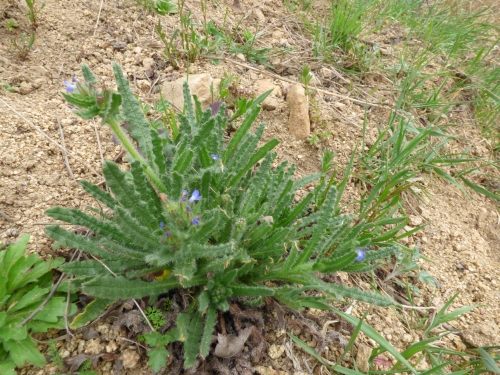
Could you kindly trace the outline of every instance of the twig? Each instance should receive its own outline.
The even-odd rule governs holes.
[[[130,342],[143,348],[147,351],[148,349],[144,346],[137,342],[126,338],[121,337],[117,337],[116,339],[123,340],[129,342]]]
[[[0,216],[5,219],[5,220],[9,222],[14,223],[14,220],[12,219],[7,215],[1,211],[0,212]]]
[[[434,306],[425,307],[413,306],[401,304],[400,306],[404,308],[411,309],[419,311],[430,310],[435,310],[438,308]]]
[[[62,273],[57,282],[53,287],[50,293],[49,294],[39,307],[36,309],[27,317],[20,323],[20,327],[24,325],[32,319],[38,312],[42,310],[44,306],[45,306],[55,293],[60,284],[64,278],[66,274]]]
[[[100,155],[102,164],[103,166],[104,162],[103,154],[101,146],[100,139],[97,126],[94,118],[93,123],[94,121],[94,127],[97,141]]]
[[[294,84],[298,84],[305,88],[308,88],[304,84],[292,80],[264,70],[260,69],[254,67],[223,56],[200,55],[200,57],[211,59],[218,59],[223,60],[230,63],[241,66],[247,69],[252,70],[276,79],[290,83]],[[342,100],[346,100],[363,105],[366,105],[380,108],[384,108],[388,107],[384,105],[356,99],[346,96],[332,92],[326,90],[315,88],[316,91],[326,95],[333,96],[338,98]]]
[[[100,17],[101,12],[103,5],[103,0],[101,0],[100,7],[96,21],[96,23],[94,29],[93,37],[95,37],[95,36],[97,29],[98,24]]]
[[[73,333],[70,330],[68,323],[68,318],[70,302],[71,290],[71,284],[69,283],[68,282],[67,298],[64,316],[65,326],[67,334],[69,338],[70,341],[72,337],[74,337]],[[70,342],[68,342],[68,346],[70,346]]]
[[[58,74],[58,78],[57,79],[61,78],[60,77],[60,75],[64,66],[64,62],[63,62],[59,70]]]
[[[55,141],[37,126],[35,125],[16,110],[8,104],[0,97],[0,101],[13,112],[19,117],[25,121],[26,123],[32,127],[44,137],[59,148],[64,151],[70,156],[75,159],[79,161],[98,176],[104,178],[101,173],[96,170],[91,166],[84,161],[83,158],[67,151],[65,148]]]
[[[57,112],[56,113],[56,118],[59,128],[61,140],[61,144],[63,148],[64,149],[62,153],[63,155],[65,165],[71,178],[76,182],[76,180],[73,174],[68,160],[66,151],[64,150],[66,149],[65,144],[64,136],[62,127],[59,120]]]
[[[63,280],[66,275],[64,274],[66,273],[62,273],[55,285],[53,287],[51,291],[42,304],[36,309],[26,318],[20,323],[20,326],[22,326],[32,319],[37,313],[43,309],[43,308],[48,302],[54,294]],[[75,252],[72,256],[70,260],[71,261],[73,260],[77,252]]]
[[[153,332],[157,332],[156,331],[147,317],[142,309],[139,305],[135,298],[133,299],[134,303],[149,326]],[[117,277],[117,275],[101,260],[97,258],[91,254],[92,258],[99,262],[104,267],[115,277]]]

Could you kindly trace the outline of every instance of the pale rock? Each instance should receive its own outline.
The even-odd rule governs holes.
[[[192,95],[196,95],[201,103],[203,108],[207,107],[211,104],[212,96],[210,91],[210,87],[213,81],[212,77],[208,74],[205,73],[201,74],[194,74],[189,75],[188,84]],[[178,108],[182,110],[184,106],[183,89],[183,84],[187,77],[183,76],[172,82],[164,82],[162,89],[162,95],[164,99],[174,104]]]
[[[310,134],[310,127],[308,103],[304,88],[300,84],[296,84],[289,89],[286,101],[287,101],[290,110],[289,125],[289,130],[292,136],[301,140],[306,139]]]
[[[356,362],[359,370],[360,371],[364,372],[369,370],[369,365],[368,361],[370,357],[372,352],[372,348],[364,343],[360,343],[358,347],[356,358]]]
[[[245,56],[241,53],[239,53],[235,55],[237,59],[243,62],[245,62],[246,61]]]
[[[38,78],[36,79],[35,79],[33,83],[33,87],[36,89],[39,89],[44,83],[44,79],[42,78]]]
[[[123,368],[128,369],[132,369],[136,367],[139,362],[140,358],[140,356],[134,349],[130,349],[125,351],[124,351],[121,356],[122,361],[123,365]]]
[[[270,358],[275,359],[279,358],[285,351],[285,347],[282,345],[276,345],[274,344],[270,346],[268,350],[268,354]]]
[[[41,66],[33,66],[35,67],[31,68],[31,73],[35,74],[36,75],[41,77],[42,76],[50,76],[50,74],[48,70],[45,67]]]
[[[261,95],[261,94],[270,90],[274,90],[266,98],[262,103],[262,108],[265,110],[271,111],[276,109],[278,105],[278,101],[276,100],[276,96],[281,96],[282,94],[280,87],[274,84],[268,80],[257,80],[256,83],[256,89],[257,95]]]
[[[144,58],[142,62],[143,66],[145,69],[149,69],[155,66],[155,62],[153,58],[147,57],[148,58]]]
[[[261,103],[262,109],[263,109],[267,111],[271,111],[275,110],[278,106],[278,102],[277,102],[276,98],[269,96]]]
[[[284,32],[280,30],[276,30],[272,32],[271,36],[275,39],[279,39],[283,37],[284,33]]]
[[[410,334],[406,333],[404,334],[403,334],[402,338],[403,342],[410,343],[414,342],[413,341],[413,336]]]
[[[390,56],[392,52],[392,49],[389,47],[385,48],[381,47],[382,48],[379,48],[380,53],[385,56]]]
[[[22,95],[26,95],[30,93],[33,89],[33,87],[28,83],[23,81],[20,85],[19,89],[19,93]]]
[[[137,84],[138,88],[144,91],[149,91],[151,87],[151,83],[147,80],[137,80]]]
[[[280,38],[278,44],[286,48],[289,47],[291,47],[291,45],[288,39],[286,38]]]
[[[259,23],[263,24],[266,22],[266,18],[262,12],[259,8],[256,8],[252,10],[252,18],[258,21]]]
[[[474,347],[495,346],[500,345],[500,330],[498,326],[495,322],[491,320],[481,322],[477,323],[464,330],[462,338],[465,343]]]
[[[414,227],[418,227],[418,226],[422,225],[423,221],[423,219],[419,216],[414,215],[410,215],[409,218],[409,224]]]
[[[85,354],[94,355],[100,353],[102,349],[102,345],[100,343],[100,339],[93,339],[87,341],[84,352]]]
[[[424,207],[423,206],[419,206],[417,209],[417,210],[424,219],[429,220],[431,215],[429,210],[428,210]]]
[[[329,69],[325,67],[323,67],[320,69],[320,73],[321,77],[325,78],[326,79],[332,79],[333,77],[333,72]]]

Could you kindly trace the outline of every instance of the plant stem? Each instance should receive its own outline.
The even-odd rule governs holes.
[[[166,194],[168,193],[166,188],[159,178],[149,166],[140,154],[122,129],[120,125],[115,118],[109,118],[107,122],[116,136],[124,147],[128,152],[130,156],[137,160],[143,165],[145,172],[157,188],[162,192]]]

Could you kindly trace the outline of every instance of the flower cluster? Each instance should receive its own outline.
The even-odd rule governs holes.
[[[197,214],[194,218],[190,219],[191,214],[193,211],[193,203],[200,200],[202,197],[199,190],[194,190],[188,200],[189,192],[186,190],[182,190],[180,204],[175,206],[180,210],[182,217],[192,225],[195,226],[200,223],[201,216]],[[162,237],[161,236],[160,242],[165,242],[165,237],[168,238],[172,236],[172,234],[170,231],[166,231]],[[159,225],[162,230],[165,230],[165,223],[160,221]],[[161,200],[166,204],[166,197]]]
[[[370,249],[367,245],[364,252],[362,249],[357,249],[356,252],[358,255],[355,260],[358,261],[362,261],[366,256],[365,252],[366,251],[370,251]]]
[[[77,88],[77,84],[76,86],[77,81],[76,78],[73,77],[71,80],[71,82],[67,81],[64,81],[64,85],[66,86],[66,92],[69,93],[73,93]]]

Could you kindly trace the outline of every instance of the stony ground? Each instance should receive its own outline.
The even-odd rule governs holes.
[[[111,61],[117,61],[123,68],[139,98],[149,103],[158,98],[158,87],[181,76],[189,68],[190,74],[207,73],[214,79],[221,79],[224,73],[235,74],[241,87],[257,93],[264,85],[276,85],[272,106],[261,113],[260,120],[268,123],[264,139],[279,138],[278,157],[296,163],[298,177],[319,170],[321,150],[326,147],[335,152],[335,163],[341,168],[346,166],[351,153],[361,140],[363,119],[367,112],[368,137],[375,137],[377,127],[385,124],[393,98],[388,84],[374,73],[361,83],[355,82],[332,66],[308,62],[317,78],[317,91],[313,90],[310,112],[313,127],[320,127],[330,135],[314,146],[291,135],[288,123],[290,109],[284,96],[292,82],[298,82],[304,57],[297,51],[272,57],[270,63],[277,68],[275,75],[264,67],[234,56],[216,66],[208,59],[200,59],[188,67],[182,64],[175,69],[163,60],[163,49],[153,31],[158,18],[143,11],[131,1],[80,1],[46,0],[34,48],[24,62],[8,53],[9,39],[21,33],[0,29],[0,83],[9,83],[14,92],[0,90],[0,210],[6,217],[0,217],[0,243],[14,242],[23,232],[32,234],[29,250],[47,259],[55,255],[43,229],[50,221],[44,214],[45,210],[56,205],[83,208],[93,203],[76,182],[82,179],[97,183],[104,181],[99,169],[103,159],[121,160],[121,148],[113,143],[110,131],[96,122],[80,120],[59,94],[64,90],[63,81],[81,77],[80,63],[88,64],[103,84],[113,84]],[[452,322],[460,331],[440,344],[460,351],[467,345],[499,344],[500,306],[500,252],[498,207],[490,200],[471,192],[468,200],[460,191],[438,179],[423,175],[425,188],[431,193],[425,203],[409,199],[406,208],[411,220],[407,230],[425,223],[425,228],[409,238],[405,245],[418,247],[431,261],[419,264],[438,280],[437,289],[419,285],[422,293],[412,302],[419,306],[441,306],[456,293],[461,292],[451,308],[473,305],[480,307]],[[308,311],[299,319],[286,310],[284,324],[275,324],[280,314],[268,304],[263,314],[266,345],[261,358],[239,373],[281,374],[320,371],[320,363],[291,344],[286,332],[293,332],[314,347],[317,340],[311,330],[320,330],[333,316],[317,311]],[[297,32],[301,26],[296,17],[277,1],[241,1],[241,8],[233,8],[233,0],[221,0],[209,4],[206,15],[220,25],[227,9],[227,28],[234,27],[241,18],[248,29],[265,32],[260,45],[275,48],[294,47],[294,51],[307,50],[309,42]],[[117,331],[111,329],[114,317],[98,323],[90,333],[81,333],[69,343],[65,339],[57,342],[65,359],[74,359],[80,354],[92,355],[105,354],[98,362],[97,371],[103,374],[148,374],[143,348],[127,340],[129,332],[123,327]],[[421,331],[411,328],[417,315],[408,310],[399,316],[391,309],[373,308],[366,320],[400,351],[421,338]],[[481,157],[491,157],[489,144],[473,126],[454,129],[460,139],[451,146],[457,149],[471,148],[474,154]],[[3,1],[0,5],[0,18],[18,20],[20,30],[28,30],[22,3]],[[388,62],[392,57],[389,39],[397,36],[402,30],[390,28],[376,37]],[[330,341],[323,357],[334,362],[342,351],[342,339]],[[375,343],[361,335],[355,350],[360,359]],[[353,278],[340,274],[341,281],[369,290],[371,286],[362,278]],[[43,369],[23,368],[22,374],[51,374],[58,371],[52,363]],[[178,25],[177,16],[166,16],[161,18],[165,29],[170,33]],[[360,197],[361,187],[351,184],[344,199],[347,203]],[[204,19],[198,1],[187,1],[187,5],[197,19]],[[464,111],[453,113],[456,122],[468,123],[471,113]],[[368,306],[358,303],[353,306],[351,313],[360,317]],[[349,339],[349,328],[337,324],[330,326]],[[63,142],[68,153],[70,172],[66,166],[60,146]],[[172,358],[168,371],[174,371],[179,358]],[[293,324],[295,319],[309,322],[309,327]],[[212,363],[211,369],[197,370],[226,372]],[[220,360],[221,368],[236,364]],[[359,99],[375,104],[370,106],[360,105]],[[51,332],[48,336],[59,337],[65,333]],[[45,351],[47,346],[40,343],[40,350]],[[324,11],[320,3],[315,11]],[[347,356],[344,365],[352,364]]]

